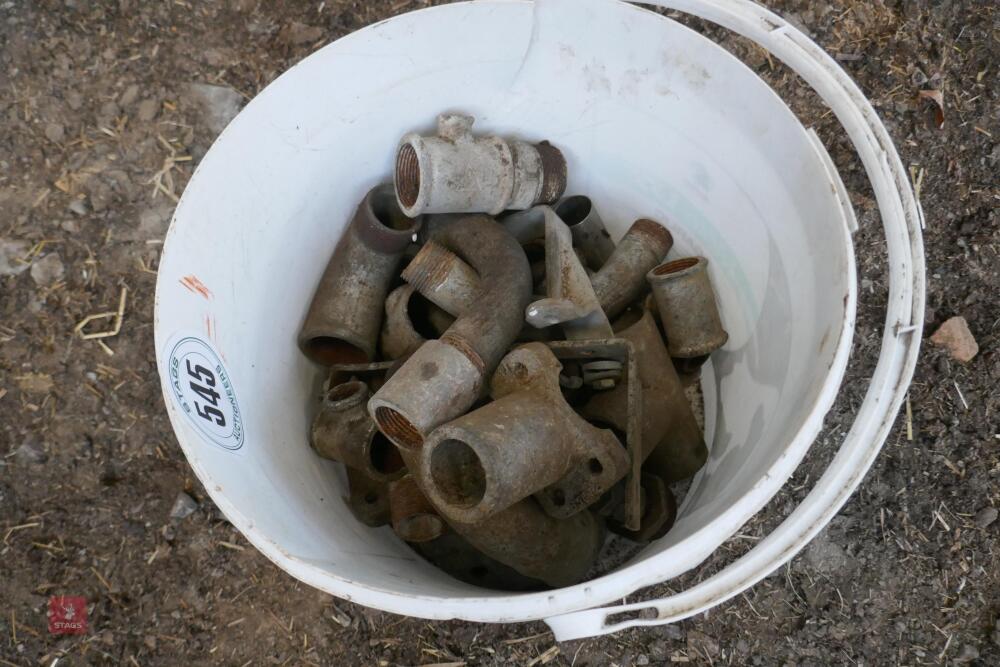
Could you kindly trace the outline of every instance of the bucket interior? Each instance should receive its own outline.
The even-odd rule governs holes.
[[[785,481],[769,473],[782,458],[803,456],[805,448],[792,446],[830,385],[836,351],[850,339],[848,296],[854,288],[850,244],[833,181],[805,130],[781,100],[743,64],[711,41],[662,16],[618,2],[540,1],[536,3],[493,1],[448,5],[408,14],[363,29],[317,52],[276,80],[225,130],[199,166],[177,209],[161,261],[156,304],[157,355],[171,420],[184,452],[215,501],[254,544],[293,575],[341,597],[410,615],[515,621],[592,606],[627,595],[637,581],[670,578],[698,564],[776,492]],[[568,194],[588,194],[616,239],[640,216],[662,221],[676,238],[670,259],[692,254],[707,256],[729,342],[707,365],[703,380],[710,459],[693,482],[672,532],[608,575],[575,587],[516,595],[461,583],[420,559],[387,528],[371,529],[357,522],[343,503],[347,479],[337,464],[318,458],[307,444],[323,370],[303,358],[294,342],[315,287],[345,225],[368,188],[391,177],[396,142],[407,131],[433,132],[436,114],[449,109],[475,115],[475,130],[554,142],[568,158]],[[243,444],[236,452],[213,444],[179,408],[170,391],[167,348],[179,335],[201,338],[225,363],[243,419]]]

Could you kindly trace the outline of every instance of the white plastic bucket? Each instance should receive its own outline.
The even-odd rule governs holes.
[[[339,597],[403,615],[499,622],[546,619],[562,639],[675,620],[713,606],[756,582],[797,552],[834,514],[860,480],[881,445],[909,382],[919,341],[907,329],[922,320],[923,296],[919,214],[894,148],[870,106],[842,71],[807,38],[776,16],[745,0],[698,0],[656,3],[701,15],[755,39],[803,75],[831,105],[860,151],[882,211],[892,272],[884,349],[857,422],[825,475],[799,509],[752,552],[692,589],[663,600],[609,608],[595,608],[696,567],[779,490],[808,449],[836,395],[851,349],[856,295],[851,206],[828,155],[773,91],[727,51],[674,21],[617,0],[481,1],[420,10],[365,28],[320,50],[277,79],[229,125],[200,164],[178,205],[161,260],[156,297],[156,351],[170,418],[184,453],[215,502],[254,545],[293,576]],[[475,114],[478,129],[555,142],[569,159],[569,193],[588,193],[616,237],[638,216],[662,220],[675,235],[675,253],[707,255],[729,339],[703,375],[710,460],[693,482],[672,532],[608,575],[560,590],[515,594],[462,584],[420,559],[389,530],[360,526],[342,501],[344,477],[336,464],[319,459],[308,446],[307,434],[321,372],[301,355],[294,342],[319,275],[353,210],[369,187],[390,177],[395,144],[406,130],[430,129],[442,109]],[[190,388],[192,376],[220,395],[214,411]]]

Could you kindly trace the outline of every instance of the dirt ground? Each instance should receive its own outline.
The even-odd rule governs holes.
[[[686,662],[715,665],[859,665],[1000,664],[1000,505],[999,294],[1000,8],[993,0],[835,2],[769,1],[841,61],[878,108],[915,179],[927,218],[928,305],[924,337],[953,315],[965,316],[981,350],[969,364],[926,343],[910,394],[912,438],[903,414],[860,489],[829,527],[786,567],[721,607],[676,625],[557,645],[544,623],[498,626],[401,618],[333,599],[296,582],[255,551],[216,509],[193,477],[168,424],[157,380],[151,326],[157,257],[174,201],[224,120],[205,111],[193,82],[231,88],[219,103],[235,108],[321,44],[380,19],[423,6],[412,1],[168,1],[0,0],[0,665],[134,664],[531,665],[623,666]],[[879,343],[886,286],[877,208],[860,166],[826,108],[765,53],[719,30],[685,18],[686,23],[717,38],[784,93],[806,124],[816,126],[844,174],[862,224],[856,240],[863,299],[854,355],[843,392],[823,434],[787,488],[698,571],[631,600],[681,589],[742,554],[793,509],[830,459],[863,396]],[[89,604],[89,631],[83,635],[49,635],[46,614],[50,595],[84,596]],[[120,333],[107,339],[82,340],[73,329],[86,315],[117,310],[122,287],[129,289]],[[197,501],[186,518],[170,518],[181,491]],[[942,91],[945,124],[939,129],[934,96],[919,91]]]

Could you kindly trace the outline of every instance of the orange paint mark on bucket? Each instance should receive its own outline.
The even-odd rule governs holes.
[[[194,293],[199,294],[207,300],[212,298],[212,293],[195,275],[184,276],[180,281],[181,284]]]

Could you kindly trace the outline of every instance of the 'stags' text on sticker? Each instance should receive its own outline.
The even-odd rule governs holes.
[[[181,411],[195,428],[210,442],[228,451],[238,451],[244,446],[245,436],[243,421],[232,380],[220,357],[207,342],[193,336],[183,336],[169,344],[166,358],[168,378],[174,400]]]

